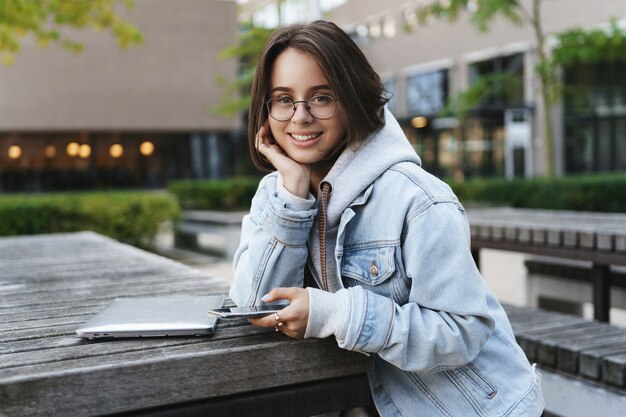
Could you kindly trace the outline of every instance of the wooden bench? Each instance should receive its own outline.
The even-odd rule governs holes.
[[[182,248],[190,249],[214,255],[220,256],[231,260],[239,244],[242,219],[247,212],[230,212],[187,210],[183,212],[181,221],[177,226],[175,232],[175,246]]]
[[[505,208],[478,208],[468,210],[468,218],[470,223],[472,252],[479,266],[479,249],[488,248],[521,252],[538,255],[592,262],[591,272],[593,293],[594,317],[599,321],[609,321],[611,277],[610,272],[610,265],[626,265],[626,214]]]
[[[533,255],[526,258],[524,262],[527,272],[526,279],[527,305],[531,307],[537,307],[583,316],[585,313],[584,304],[593,302],[592,285],[592,270],[589,262],[558,258],[537,256]],[[611,311],[617,313],[616,309],[626,311],[626,266],[612,266],[609,272],[611,285]],[[623,317],[620,321],[619,316],[613,316],[615,323],[624,323]]]
[[[294,340],[272,330],[256,328],[243,321],[220,322],[214,336],[92,341],[77,338],[73,330],[116,297],[179,293],[210,294],[227,293],[227,282],[175,262],[89,232],[0,239],[0,416],[81,416],[106,414],[136,416],[191,415],[245,416],[309,416],[370,403],[366,373],[371,367],[371,357],[339,349],[333,339]],[[604,409],[626,398],[626,335],[624,329],[574,316],[522,307],[506,306],[518,342],[531,361],[538,363],[544,374],[544,387],[560,392],[562,385],[577,387],[578,382],[591,389],[603,417],[618,415]],[[590,391],[579,389],[568,401],[583,410],[582,403]],[[550,405],[558,395],[548,395],[546,399]]]
[[[592,415],[607,417],[622,417],[626,408],[626,329],[612,326],[602,322],[586,320],[577,316],[546,311],[534,308],[505,305],[516,339],[531,363],[537,363],[543,376],[542,386],[546,403],[546,415],[552,415],[572,417],[586,417]]]
[[[184,415],[249,416],[308,416],[369,404],[369,392],[365,374],[371,367],[371,357],[339,349],[333,339],[295,340],[273,330],[254,327],[246,321],[220,321],[214,335],[206,337],[180,337],[90,341],[76,337],[74,330],[116,297],[167,294],[226,294],[229,287],[226,281],[170,260],[89,232],[0,238],[0,416],[86,416],[107,414],[145,416]]]
[[[601,384],[613,389],[626,390],[626,329],[600,322],[587,320],[577,316],[524,307],[504,305],[510,320],[518,343],[524,351],[529,361],[538,363],[543,368],[556,370],[588,381]]]

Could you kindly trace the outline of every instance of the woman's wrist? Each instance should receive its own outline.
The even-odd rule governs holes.
[[[308,197],[309,191],[309,179],[294,179],[286,177],[283,177],[283,186],[292,194],[298,197],[305,199]]]

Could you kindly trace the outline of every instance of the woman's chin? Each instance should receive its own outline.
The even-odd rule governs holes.
[[[295,151],[297,152],[291,152],[287,154],[291,159],[300,164],[310,165],[315,164],[323,160],[328,154],[317,154],[309,152],[305,153]]]

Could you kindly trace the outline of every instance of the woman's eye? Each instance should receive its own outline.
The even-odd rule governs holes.
[[[277,99],[276,97],[276,102],[282,104],[288,104],[292,103],[291,99],[288,97],[278,97]]]
[[[325,104],[329,102],[331,100],[329,96],[323,95],[319,95],[314,97],[310,100],[314,103],[319,104]]]

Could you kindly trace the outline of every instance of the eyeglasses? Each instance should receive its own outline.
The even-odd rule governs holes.
[[[301,100],[295,101],[290,98],[285,96],[270,98],[266,103],[268,111],[271,117],[278,121],[286,121],[292,118],[296,110],[296,104],[301,103],[305,103],[305,108],[313,118],[324,120],[331,118],[335,113],[337,106],[336,100],[331,96],[323,94],[318,94],[305,101]]]

